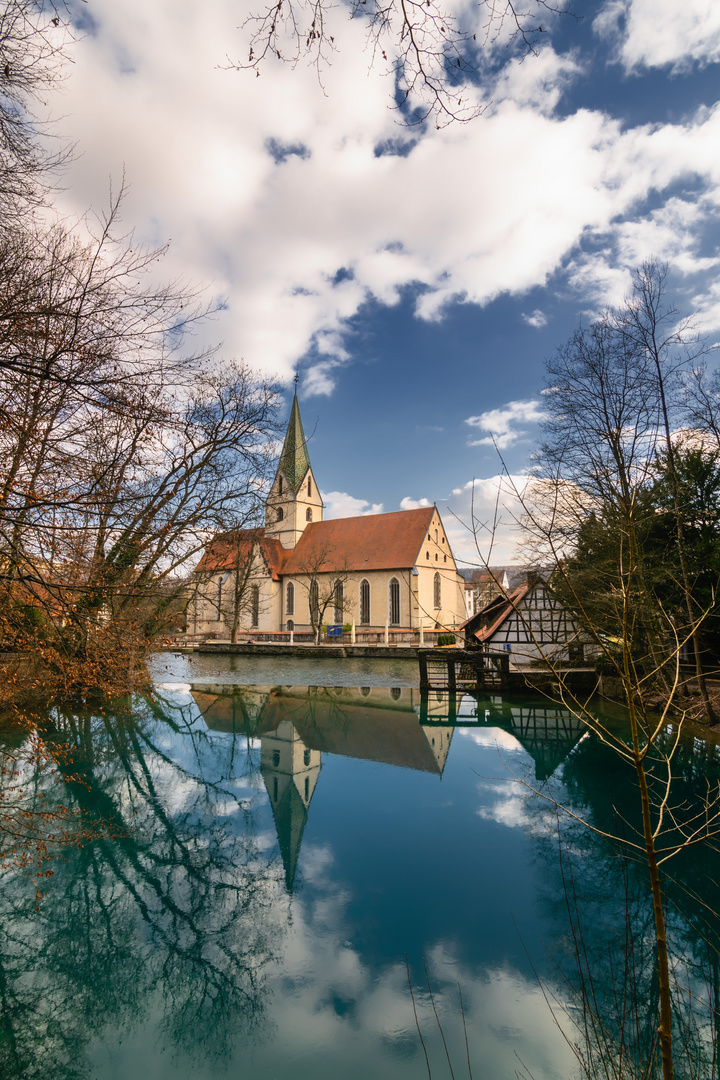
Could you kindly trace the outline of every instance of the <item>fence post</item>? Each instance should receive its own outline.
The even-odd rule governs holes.
[[[456,664],[455,659],[450,653],[447,660],[448,666],[448,689],[453,696],[456,692]]]

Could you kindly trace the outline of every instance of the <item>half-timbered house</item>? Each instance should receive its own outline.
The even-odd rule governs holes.
[[[539,574],[530,572],[523,583],[512,591],[498,597],[465,623],[462,628],[467,644],[476,643],[492,651],[507,651],[513,666],[524,666],[543,662],[578,663],[593,658],[596,648],[590,637],[573,614],[560,600],[547,582]]]

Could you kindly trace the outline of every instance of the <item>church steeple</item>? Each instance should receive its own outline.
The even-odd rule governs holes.
[[[288,426],[280,460],[280,467],[289,486],[296,495],[310,467],[309,455],[301,419],[297,397],[297,392],[295,392]]]
[[[284,548],[294,548],[308,523],[322,521],[323,503],[313,475],[297,397],[297,376],[296,385],[287,429],[277,472],[266,502],[266,516],[265,535],[278,539]]]
[[[309,748],[301,739],[290,720],[281,720],[276,729],[263,735],[261,742],[261,773],[265,782],[275,822],[279,845],[284,867],[286,886],[290,894],[293,890],[304,829],[307,821],[309,807],[318,779],[322,763],[321,751]]]

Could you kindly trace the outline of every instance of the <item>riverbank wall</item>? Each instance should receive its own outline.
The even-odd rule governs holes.
[[[293,644],[277,642],[251,643],[213,642],[173,644],[168,647],[174,651],[216,655],[265,656],[334,659],[362,658],[372,660],[403,659],[417,662],[419,647],[411,644],[374,645],[346,644]],[[536,691],[556,699],[560,694],[558,674],[572,693],[592,694],[597,690],[598,678],[593,668],[570,668],[557,673],[537,668],[511,668],[505,692],[523,693]]]

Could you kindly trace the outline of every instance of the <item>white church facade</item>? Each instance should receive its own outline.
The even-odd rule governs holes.
[[[278,469],[266,501],[264,527],[217,535],[207,547],[196,570],[194,589],[188,612],[188,632],[229,637],[250,632],[310,631],[321,625],[353,625],[359,630],[406,630],[433,629],[452,630],[466,621],[465,583],[458,573],[445,529],[436,507],[324,521],[322,498],[311,466],[297,399],[295,395]]]

